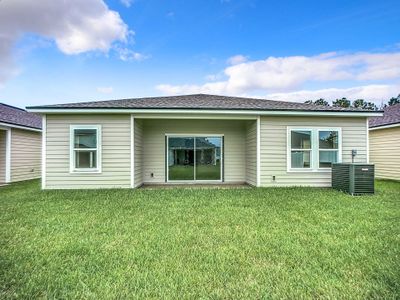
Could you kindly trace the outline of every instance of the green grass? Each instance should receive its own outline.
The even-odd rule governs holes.
[[[154,298],[177,299],[210,298],[216,299],[279,298],[336,298],[341,299],[400,298],[400,182],[378,182],[376,196],[353,197],[328,189],[293,188],[245,189],[165,189],[74,191],[40,191],[38,181],[31,181],[0,188],[0,298],[89,298],[93,299],[128,298]]]
[[[220,164],[218,163],[215,165],[196,165],[196,180],[221,180],[221,175],[220,177],[221,171]],[[169,180],[194,180],[194,166],[175,165],[169,167]]]

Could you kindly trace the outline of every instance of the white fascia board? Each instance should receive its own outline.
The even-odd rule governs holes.
[[[106,113],[115,114],[145,114],[149,113],[164,114],[180,114],[184,115],[191,114],[215,114],[238,115],[253,115],[272,116],[276,115],[295,116],[327,116],[350,117],[369,117],[382,116],[384,113],[376,112],[348,112],[326,111],[283,111],[251,110],[222,110],[214,109],[216,110],[196,109],[39,109],[31,108],[26,110],[33,113],[56,114],[108,114]]]
[[[394,124],[379,126],[371,128],[369,128],[369,131],[384,129],[391,128],[400,127],[400,123],[396,123],[398,124]]]
[[[41,132],[43,130],[34,128],[18,125],[8,123],[0,122],[0,126],[7,127],[15,128],[20,129],[33,131],[37,132]]]

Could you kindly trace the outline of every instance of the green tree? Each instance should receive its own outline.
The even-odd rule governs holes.
[[[354,101],[353,102],[352,106],[355,108],[360,108],[370,110],[378,110],[378,107],[372,102],[368,102],[363,99],[358,99]]]
[[[365,100],[363,99],[358,99],[354,101],[353,102],[352,106],[356,108],[365,108],[367,104]]]
[[[397,97],[393,97],[388,101],[388,105],[391,106],[397,104],[399,104],[400,102],[400,93]]]
[[[367,104],[365,108],[369,110],[378,110],[377,104],[376,106],[373,102],[367,102]]]
[[[321,105],[324,106],[330,106],[330,105],[325,99],[321,98],[319,99],[314,101],[312,100],[308,100],[304,102],[307,104]]]
[[[329,104],[325,99],[321,98],[319,99],[314,102],[314,104],[324,106],[330,106]]]
[[[333,106],[336,107],[340,107],[347,108],[351,107],[351,103],[350,100],[349,100],[344,97],[341,99],[337,99],[334,101],[333,102]]]

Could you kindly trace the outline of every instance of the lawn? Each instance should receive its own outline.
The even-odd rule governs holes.
[[[328,189],[292,188],[244,189],[161,189],[74,191],[40,191],[38,181],[31,181],[0,188],[0,298],[128,298],[154,298],[177,299],[210,298],[226,299],[249,298],[340,298],[348,299],[383,298],[399,299],[400,295],[400,183],[378,181],[376,196],[353,197]]]

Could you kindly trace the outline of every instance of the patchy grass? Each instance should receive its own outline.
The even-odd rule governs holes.
[[[168,298],[173,299],[206,298],[355,298],[400,298],[400,182],[378,182],[376,196],[353,197],[328,189],[294,188],[240,189],[168,189],[73,191],[40,191],[38,181],[31,181],[0,188],[0,298]]]

